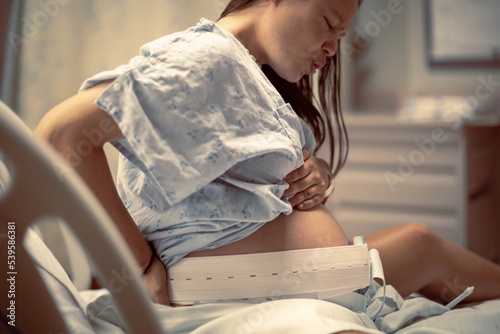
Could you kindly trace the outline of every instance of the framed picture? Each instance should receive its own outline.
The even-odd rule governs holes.
[[[426,0],[426,30],[428,60],[431,66],[440,66],[500,67],[500,0]]]

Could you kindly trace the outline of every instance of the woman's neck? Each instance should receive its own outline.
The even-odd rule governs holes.
[[[217,24],[231,33],[237,38],[256,60],[260,64],[265,64],[265,58],[264,53],[259,44],[258,31],[258,22],[256,18],[260,17],[255,13],[259,10],[257,6],[235,13],[231,14],[217,21]]]

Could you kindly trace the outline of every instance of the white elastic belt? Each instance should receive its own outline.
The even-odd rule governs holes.
[[[335,247],[252,254],[185,258],[169,269],[169,298],[172,303],[180,305],[189,305],[201,303],[255,299],[271,300],[285,298],[302,297],[333,300],[337,296],[341,301],[346,299],[348,308],[353,302],[349,300],[358,297],[348,296],[350,292],[369,286],[373,277],[373,263],[377,264],[376,277],[383,276],[378,256],[372,260],[373,252],[369,251],[362,237],[354,237],[354,245]],[[367,301],[363,299],[360,307],[360,301],[355,302],[355,309],[364,308]],[[361,297],[365,296],[354,294]]]

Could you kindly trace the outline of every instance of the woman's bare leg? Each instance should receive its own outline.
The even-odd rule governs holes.
[[[468,250],[441,238],[425,225],[416,223],[410,223],[377,233],[366,238],[369,247],[377,249],[381,257],[387,283],[393,285],[403,297],[415,292],[419,292],[432,299],[438,299],[445,303],[450,301],[460,294],[469,286],[475,286],[474,293],[465,300],[470,301],[477,301],[500,297],[500,265],[491,262]]]

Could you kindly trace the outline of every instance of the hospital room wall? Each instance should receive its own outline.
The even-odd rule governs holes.
[[[425,6],[426,0],[372,0],[364,1],[349,37],[353,39],[352,31],[358,31],[368,42],[362,44],[361,52],[343,56],[344,70],[344,105],[349,112],[394,113],[404,98],[415,95],[458,95],[462,96],[475,95],[477,86],[481,83],[480,78],[487,78],[491,75],[494,82],[500,83],[500,67],[455,66],[451,67],[430,67],[426,56],[428,45],[426,34],[428,15]],[[496,85],[493,93],[500,94],[500,87]],[[346,44],[351,45],[353,40],[348,40]]]

